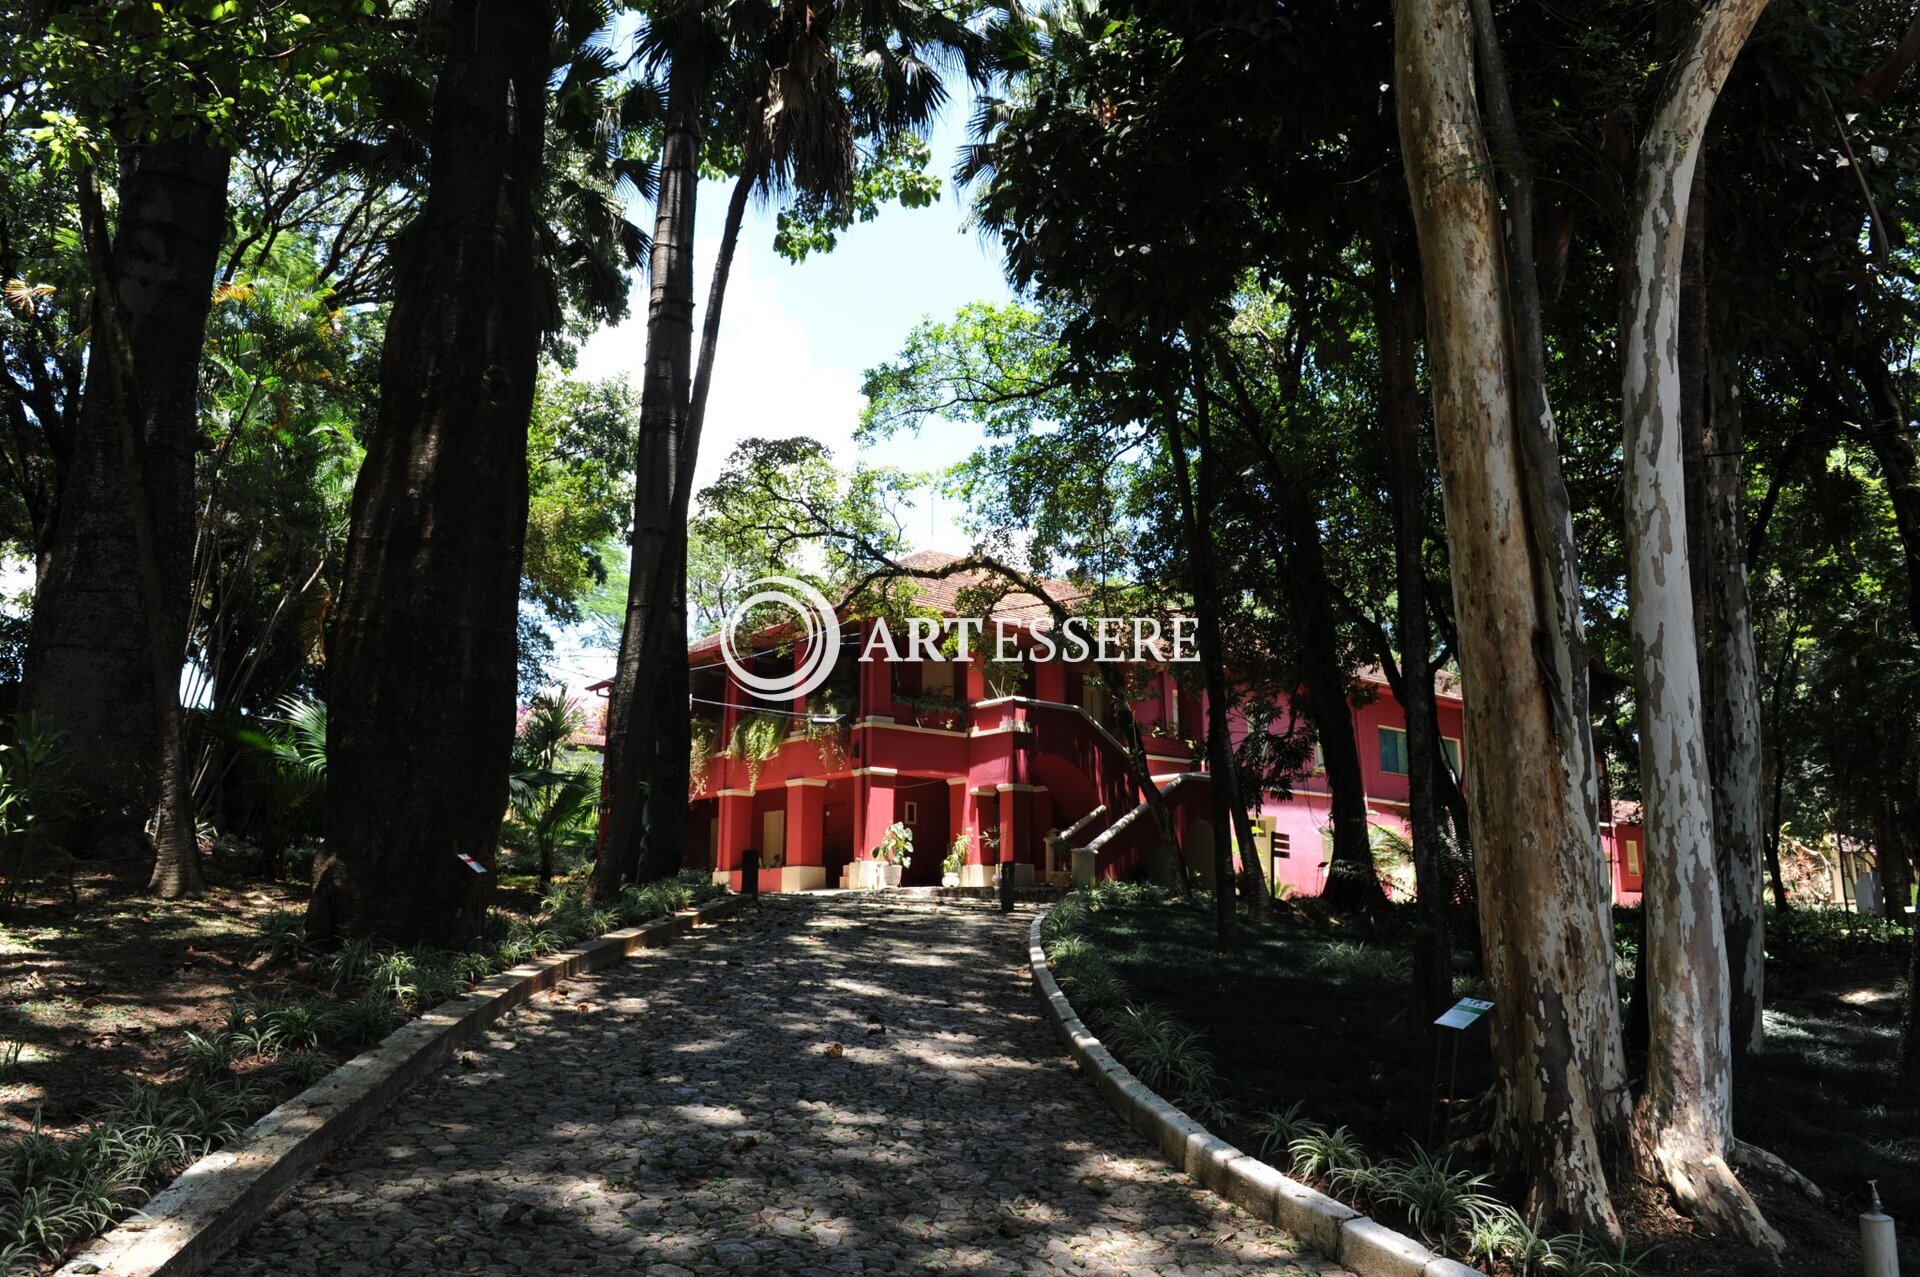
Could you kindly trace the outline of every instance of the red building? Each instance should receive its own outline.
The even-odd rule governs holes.
[[[763,892],[870,885],[879,873],[870,857],[896,822],[912,832],[913,856],[899,877],[903,884],[938,884],[950,855],[961,886],[990,886],[1004,861],[1020,884],[1071,882],[1078,849],[1081,872],[1120,878],[1148,872],[1158,835],[1111,726],[1116,716],[1088,667],[1063,658],[996,661],[993,641],[976,642],[966,659],[890,659],[875,638],[873,621],[843,620],[839,654],[828,682],[808,696],[769,703],[747,691],[724,660],[718,635],[689,648],[697,737],[688,862],[739,888],[747,853],[755,853]],[[1129,683],[1129,707],[1145,738],[1150,771],[1172,813],[1183,845],[1211,845],[1210,787],[1199,751],[1206,711],[1203,692],[1183,689],[1164,664],[1143,663]],[[1323,773],[1296,778],[1291,796],[1265,795],[1256,813],[1256,845],[1272,881],[1284,889],[1316,895],[1324,885],[1330,798]],[[1404,831],[1407,793],[1404,717],[1384,681],[1362,676],[1352,712],[1372,824]],[[1002,598],[988,621],[1030,657],[1049,610],[1028,594]],[[1639,828],[1609,825],[1602,833],[1619,894],[1638,900]],[[750,643],[752,676],[793,670],[809,649],[786,633],[769,631]],[[1441,686],[1438,713],[1450,764],[1470,767],[1456,688]],[[980,580],[963,575],[917,582],[921,607],[955,618],[959,593]],[[909,567],[933,570],[953,558],[928,551],[906,560]],[[1073,603],[1077,587],[1056,579],[1045,583],[1058,602]],[[1211,856],[1195,856],[1189,865],[1203,881],[1211,877]]]

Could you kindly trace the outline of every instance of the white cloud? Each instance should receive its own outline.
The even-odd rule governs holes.
[[[696,493],[716,478],[730,453],[741,440],[753,437],[812,437],[831,448],[839,465],[850,466],[854,458],[853,434],[864,401],[854,372],[821,364],[810,347],[808,325],[787,309],[743,242],[730,278],[696,474]],[[593,379],[625,374],[637,388],[641,381],[645,354],[645,285],[636,283],[634,316],[621,325],[595,333],[583,346],[576,375]],[[710,266],[718,242],[704,237],[696,240],[696,264]],[[695,293],[704,307],[707,283],[703,272]],[[696,312],[696,345],[702,315]]]

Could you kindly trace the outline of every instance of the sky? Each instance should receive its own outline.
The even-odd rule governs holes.
[[[833,251],[793,265],[772,250],[775,208],[750,207],[729,282],[695,489],[711,483],[738,441],[752,437],[810,436],[830,446],[843,466],[856,459],[853,436],[864,402],[860,389],[864,371],[896,355],[911,329],[924,319],[947,320],[966,302],[1010,300],[997,249],[964,224],[965,202],[948,179],[940,201],[924,209],[885,208],[874,221],[849,228]],[[583,345],[575,375],[592,379],[622,375],[640,385],[645,345],[646,276],[636,271],[630,318],[622,324],[600,330]],[[870,463],[926,471],[946,468],[968,456],[981,440],[977,429],[940,423],[857,454]],[[725,183],[706,182],[700,190],[696,231],[696,297],[702,307],[729,191]],[[911,548],[966,549],[951,503],[928,497],[904,517]],[[552,661],[555,678],[575,689],[612,673],[613,655],[569,633]],[[930,136],[936,173],[949,172],[965,136],[967,103],[950,102]],[[636,205],[628,214],[650,230],[652,206]]]

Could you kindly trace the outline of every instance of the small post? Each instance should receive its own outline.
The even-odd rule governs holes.
[[[1012,862],[1003,860],[998,864],[998,895],[1000,912],[1011,913],[1015,906],[1015,881],[1014,866]]]
[[[1872,1198],[1870,1210],[1859,1217],[1865,1277],[1899,1277],[1898,1249],[1894,1221],[1884,1212],[1877,1188],[1877,1181],[1869,1181]]]
[[[1458,1056],[1460,1040],[1466,1030],[1493,1008],[1493,1002],[1471,998],[1463,998],[1432,1022],[1437,1031],[1448,1031],[1453,1041],[1447,1086],[1441,1101],[1447,1107],[1443,1140],[1450,1144],[1453,1118],[1454,1099],[1457,1089]],[[1434,1089],[1438,1092],[1443,1037],[1436,1035],[1434,1061]],[[1433,1122],[1430,1110],[1428,1136],[1430,1144]]]
[[[742,852],[742,885],[744,894],[751,898],[757,908],[759,891],[758,881],[759,869],[759,853],[757,849],[748,848]]]

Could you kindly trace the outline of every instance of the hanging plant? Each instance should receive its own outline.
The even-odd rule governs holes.
[[[786,721],[778,716],[760,713],[748,713],[737,722],[732,741],[732,754],[746,765],[748,774],[749,788],[756,788],[759,776],[766,762],[777,756],[786,736]]]
[[[820,694],[807,721],[805,732],[807,739],[815,745],[821,767],[829,773],[843,769],[849,760],[851,732],[846,715],[837,702],[833,689],[829,688]]]
[[[696,717],[691,722],[689,773],[690,792],[696,796],[706,794],[710,780],[713,760],[718,751],[720,724],[711,718]]]

